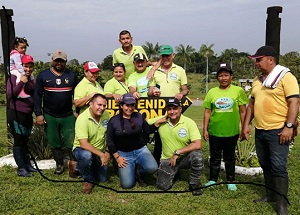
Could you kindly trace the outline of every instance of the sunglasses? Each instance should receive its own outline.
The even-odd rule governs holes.
[[[116,63],[115,62],[114,67],[124,67],[124,64],[122,63]]]

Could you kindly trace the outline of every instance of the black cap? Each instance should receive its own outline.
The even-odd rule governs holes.
[[[148,59],[146,58],[145,54],[139,53],[138,53],[134,55],[134,57],[133,61],[135,62],[140,60],[144,60],[143,61]]]
[[[266,56],[270,56],[275,57],[277,56],[277,54],[275,50],[272,46],[263,46],[259,48],[254,55],[248,56],[249,58],[256,59],[261,58]]]
[[[133,94],[127,93],[123,95],[122,94],[120,101],[121,103],[130,104],[134,104],[136,103],[135,96],[134,98]]]
[[[168,98],[166,102],[166,107],[171,106],[177,106],[175,107],[181,106],[181,105],[180,101],[176,98]]]
[[[226,71],[230,73],[231,74],[233,74],[233,72],[232,72],[230,64],[225,63],[221,63],[217,71],[217,75],[222,71]]]

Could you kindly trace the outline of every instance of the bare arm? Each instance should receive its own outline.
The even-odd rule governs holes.
[[[243,126],[246,114],[246,105],[241,105],[240,107],[239,105],[239,110],[240,118],[241,126]],[[239,137],[241,140],[242,136],[240,132],[240,137]]]
[[[90,100],[96,93],[95,91],[94,93],[92,93],[88,95],[85,97],[78,99],[74,100],[73,102],[75,107],[82,107],[88,104]]]
[[[211,110],[206,108],[205,108],[204,112],[203,127],[203,137],[205,141],[209,141],[208,127],[209,121],[211,114]]]
[[[96,148],[91,144],[89,143],[87,138],[83,139],[81,139],[79,140],[80,144],[80,147],[96,155],[100,158],[102,165],[103,166],[107,165],[110,158],[110,156],[108,152],[102,153],[104,152],[102,152]]]
[[[246,110],[246,114],[244,118],[244,121],[242,125],[241,140],[242,140],[246,139],[248,142],[249,138],[249,135],[251,135],[250,127],[249,126],[251,122],[254,117],[254,105],[255,101],[252,97],[249,101],[249,102],[248,106]]]
[[[186,86],[188,85],[182,85],[181,88],[181,92],[175,95],[175,99],[176,98],[179,100],[181,100],[183,96],[184,96],[188,95],[189,91],[188,87]]]

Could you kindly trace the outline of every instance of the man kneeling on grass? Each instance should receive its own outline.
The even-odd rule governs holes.
[[[189,181],[189,188],[192,192],[193,195],[200,195],[204,192],[200,189],[196,189],[200,187],[200,178],[203,167],[201,135],[195,122],[191,119],[182,115],[182,109],[181,104],[177,98],[170,98],[167,102],[166,106],[168,119],[166,123],[160,125],[158,130],[162,141],[162,153],[157,176],[157,187],[162,190],[167,190],[171,188],[174,182],[174,177],[179,170],[185,168],[190,168],[191,171]]]
[[[106,111],[107,101],[104,95],[100,94],[95,94],[92,98],[89,104],[89,108],[79,115],[76,121],[75,128],[75,138],[73,152],[75,157],[77,161],[77,168],[76,167],[76,163],[69,164],[69,174],[73,175],[76,169],[78,169],[82,177],[85,181],[83,187],[83,193],[87,194],[91,193],[94,186],[94,183],[103,182],[108,179],[108,175],[107,171],[108,169],[107,165],[110,158],[110,154],[106,151],[105,136],[108,122],[110,117],[108,112]]]

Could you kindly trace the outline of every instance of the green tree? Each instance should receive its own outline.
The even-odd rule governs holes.
[[[187,65],[187,63],[191,63],[192,54],[196,51],[195,50],[192,46],[188,45],[186,47],[182,44],[178,44],[180,45],[175,47],[176,53],[176,57],[179,62],[182,62],[184,68],[186,71]]]
[[[79,66],[80,64],[78,60],[77,59],[73,59],[69,61],[68,60],[67,65]]]
[[[113,70],[113,66],[112,65],[113,59],[112,55],[109,55],[105,57],[100,65],[101,69],[103,70],[107,70],[111,71]]]
[[[147,55],[149,60],[152,61],[158,61],[159,59],[159,50],[160,46],[157,42],[154,46],[151,42],[146,41],[144,46],[143,44],[142,46],[145,51]]]

